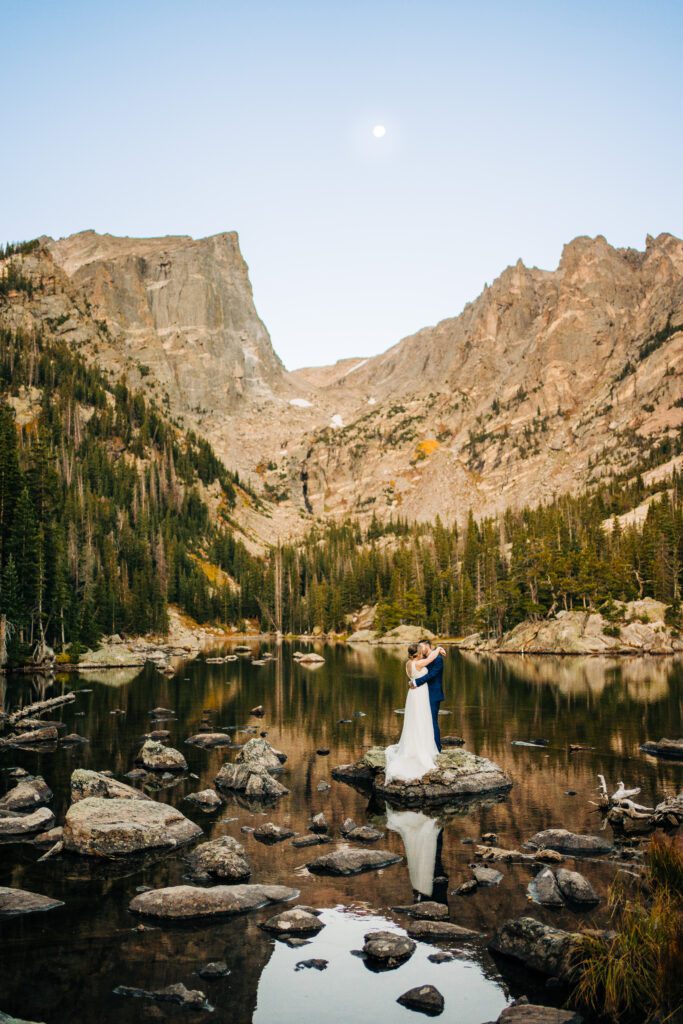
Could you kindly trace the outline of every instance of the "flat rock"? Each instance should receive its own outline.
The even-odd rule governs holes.
[[[572,979],[572,948],[576,939],[575,934],[543,924],[532,917],[525,916],[506,921],[497,931],[488,946],[491,951],[521,962],[527,967],[540,973],[567,982]]]
[[[55,817],[51,810],[45,807],[41,807],[27,814],[20,814],[16,812],[5,812],[7,816],[0,816],[0,838],[4,838],[25,835],[37,832],[42,832],[52,827],[55,821]]]
[[[189,990],[183,983],[176,983],[157,990],[146,990],[128,986],[118,986],[113,990],[116,995],[135,998],[139,998],[157,1002],[171,1002],[192,1010],[205,1010],[210,1012],[214,1009],[209,1002],[204,992],[200,990]]]
[[[541,870],[530,882],[528,886],[528,892],[534,901],[545,906],[559,907],[564,905],[564,899],[556,881],[555,876],[550,868],[546,867]]]
[[[219,810],[223,805],[220,796],[212,789],[208,788],[204,790],[187,794],[183,799],[202,810],[208,812]]]
[[[263,843],[270,844],[274,844],[285,840],[294,836],[295,832],[286,826],[277,825],[271,822],[267,822],[260,826],[256,827],[253,833],[255,839]]]
[[[0,801],[0,809],[11,811],[24,811],[37,808],[50,802],[53,794],[41,776],[20,780]]]
[[[448,921],[430,920],[418,920],[408,925],[407,930],[411,937],[422,941],[443,940],[451,940],[456,941],[470,939],[477,937],[481,934],[471,929],[457,925]]]
[[[185,742],[192,745],[205,749],[214,748],[231,744],[231,739],[227,734],[219,732],[201,732],[187,738]]]
[[[583,1024],[584,1018],[574,1011],[527,1003],[521,1001],[504,1009],[495,1024]]]
[[[384,967],[389,968],[397,967],[411,957],[416,948],[416,943],[407,936],[398,932],[383,930],[376,930],[365,934],[363,952],[370,960],[381,963]]]
[[[173,807],[155,802],[113,798],[109,799],[89,797],[72,804],[66,815],[63,834],[64,849],[93,857],[112,858],[160,848],[174,848],[185,844],[202,834],[202,830]]]
[[[174,748],[166,746],[160,742],[152,740],[146,740],[137,756],[136,761],[149,771],[158,771],[181,772],[187,770],[187,762],[182,753]]]
[[[261,928],[277,935],[291,935],[306,936],[316,934],[325,927],[323,923],[318,916],[301,907],[294,907],[278,914],[261,924]]]
[[[331,843],[331,839],[328,836],[317,834],[306,836],[293,839],[291,845],[296,848],[304,848]]]
[[[445,1004],[444,997],[433,985],[424,985],[410,989],[397,998],[397,1002],[410,1009],[425,1013],[430,1016],[437,1016],[443,1012]]]
[[[503,874],[498,870],[479,865],[473,868],[474,880],[481,886],[494,886],[499,884],[503,878]]]
[[[448,918],[449,911],[447,905],[432,901],[424,901],[405,906],[397,906],[392,909],[397,913],[406,914],[412,918],[423,920],[443,920]]]
[[[128,906],[132,912],[160,919],[182,919],[203,918],[239,914],[258,909],[272,903],[284,902],[295,899],[299,891],[285,886],[239,884],[234,885],[219,885],[207,888],[187,885],[174,886],[150,891],[136,895]]]
[[[87,798],[92,797],[125,799],[147,801],[151,799],[148,795],[140,790],[128,785],[100,772],[83,769],[77,769],[72,772],[70,785],[71,789],[71,799],[74,803]]]
[[[21,889],[8,887],[0,887],[0,919],[38,912],[46,911],[60,907],[64,905],[62,901]]]
[[[559,890],[566,899],[574,903],[591,905],[599,902],[599,897],[591,884],[581,873],[560,868],[556,870],[555,875]]]
[[[186,857],[190,873],[195,880],[200,881],[222,880],[241,881],[246,880],[251,872],[249,861],[242,845],[232,837],[223,836],[196,846]]]
[[[477,845],[475,851],[476,856],[485,862],[515,863],[533,862],[535,855],[518,850],[482,845]]]
[[[401,862],[403,858],[388,851],[356,849],[342,847],[320,857],[308,864],[308,870],[316,874],[335,875],[351,875],[367,871],[381,869]]]
[[[366,842],[375,842],[383,838],[385,834],[372,826],[366,825],[362,825],[353,828],[344,834],[347,839],[355,841]]]
[[[614,847],[604,838],[599,836],[577,834],[564,829],[547,829],[537,833],[527,841],[526,846],[537,849],[548,848],[564,853],[579,855],[589,855],[610,853]]]
[[[648,741],[641,745],[640,749],[644,752],[658,757],[667,758],[678,760],[683,760],[683,738],[675,739],[662,738],[658,741]]]
[[[512,782],[499,766],[488,759],[464,750],[446,750],[437,756],[438,768],[416,781],[405,783],[397,780],[387,784],[385,778],[385,748],[371,748],[356,764],[336,766],[331,773],[335,779],[366,789],[373,789],[376,795],[397,806],[422,806],[443,804],[452,801],[484,794],[505,792],[511,788]]]

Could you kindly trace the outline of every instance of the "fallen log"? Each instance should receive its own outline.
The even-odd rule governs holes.
[[[25,718],[40,714],[75,700],[76,696],[75,692],[70,692],[61,695],[28,705],[8,715],[6,719],[6,724],[11,727],[17,722]]]

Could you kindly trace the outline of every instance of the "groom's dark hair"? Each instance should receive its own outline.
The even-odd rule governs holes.
[[[426,644],[432,647],[432,643],[430,639],[426,638],[423,639],[418,642],[421,644]]]

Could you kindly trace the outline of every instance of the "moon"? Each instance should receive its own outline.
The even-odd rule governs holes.
[[[372,132],[373,136],[377,139],[382,139],[386,134],[386,128],[383,124],[378,124],[373,127]]]

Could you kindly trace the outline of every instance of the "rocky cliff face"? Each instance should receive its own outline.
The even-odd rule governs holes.
[[[185,423],[207,436],[230,467],[238,470],[267,498],[267,517],[245,508],[242,515],[262,537],[291,534],[304,528],[311,515],[402,515],[418,519],[464,519],[470,508],[479,515],[541,500],[613,473],[629,471],[642,456],[678,434],[683,422],[683,242],[670,235],[648,238],[645,251],[612,248],[603,238],[578,238],[566,246],[556,271],[528,269],[521,262],[509,268],[458,316],[421,331],[372,359],[348,359],[335,366],[286,373],[255,310],[247,269],[234,233],[196,241],[189,238],[123,239],[88,231],[56,242],[45,238],[41,251],[17,258],[26,272],[48,284],[40,293],[11,295],[0,307],[0,323],[55,331],[111,371],[141,385]]]

